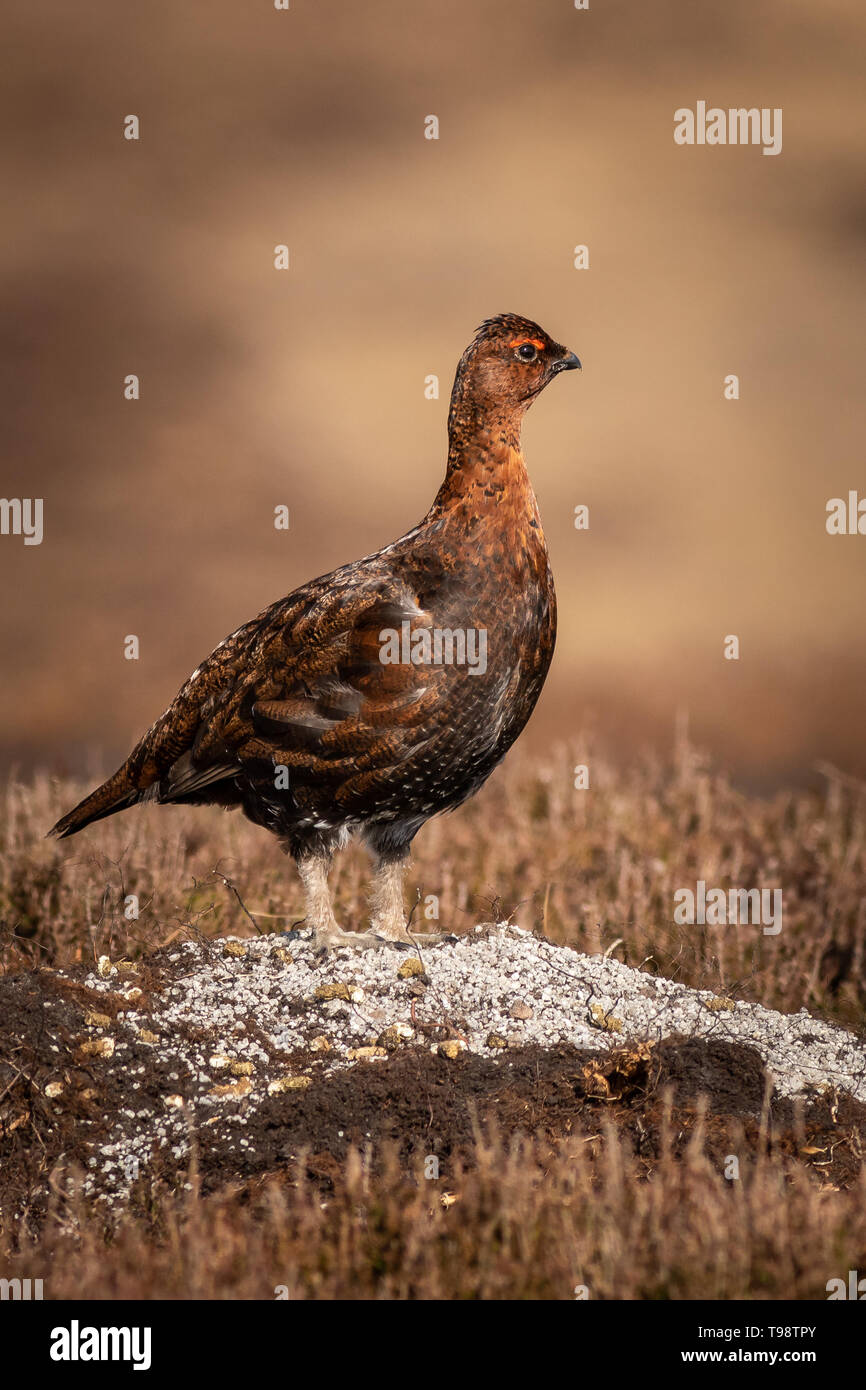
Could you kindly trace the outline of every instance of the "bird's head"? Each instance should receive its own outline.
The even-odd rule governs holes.
[[[550,381],[562,371],[580,368],[581,363],[574,353],[553,339],[533,321],[514,314],[502,314],[484,322],[461,358],[452,395],[452,408],[460,402],[477,410],[503,410],[521,415]]]

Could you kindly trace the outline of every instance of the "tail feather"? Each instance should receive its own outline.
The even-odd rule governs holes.
[[[65,838],[76,833],[89,824],[135,804],[144,794],[132,784],[125,765],[108,780],[90,794],[53,826],[47,835],[58,838]]]

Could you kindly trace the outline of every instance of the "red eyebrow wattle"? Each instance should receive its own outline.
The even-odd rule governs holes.
[[[518,347],[528,343],[533,345],[539,350],[543,350],[546,345],[543,340],[532,338],[522,338],[511,341],[510,346],[514,347]]]

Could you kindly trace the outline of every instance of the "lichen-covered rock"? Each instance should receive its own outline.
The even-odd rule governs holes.
[[[352,1001],[352,988],[344,981],[333,981],[318,986],[314,993],[314,999],[325,1002],[335,1000]]]
[[[238,1081],[214,1086],[209,1093],[213,1096],[223,1098],[240,1097],[248,1095],[252,1089],[252,1083],[248,1077],[241,1077]]]
[[[268,1085],[267,1090],[270,1095],[299,1090],[307,1089],[311,1084],[311,1078],[304,1076],[284,1076],[271,1081]]]
[[[111,1036],[107,1036],[85,1040],[79,1044],[79,1052],[84,1056],[112,1058],[115,1048],[115,1039]]]
[[[406,980],[421,976],[425,974],[424,966],[418,957],[408,957],[400,966],[397,971],[399,978]]]

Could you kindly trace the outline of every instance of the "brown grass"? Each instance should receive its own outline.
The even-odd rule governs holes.
[[[663,1131],[664,1151],[651,1170],[603,1117],[592,1135],[575,1136],[555,1149],[532,1138],[486,1133],[439,1184],[404,1169],[390,1151],[376,1162],[353,1150],[325,1194],[302,1160],[290,1170],[253,1187],[238,1184],[205,1199],[193,1192],[161,1200],[149,1214],[126,1217],[107,1239],[101,1222],[80,1198],[58,1198],[41,1239],[17,1243],[4,1231],[2,1268],[7,1277],[43,1278],[50,1298],[271,1298],[282,1285],[290,1298],[574,1298],[579,1285],[594,1299],[825,1299],[826,1282],[866,1263],[866,1184],[862,1179],[847,1192],[823,1188],[803,1167],[775,1155],[744,1162],[738,1182],[726,1182],[702,1153],[700,1125],[683,1155],[673,1153],[670,1124]]]
[[[808,1006],[853,1027],[861,1019],[866,919],[866,786],[828,769],[821,791],[782,792],[767,800],[742,794],[681,736],[670,760],[648,754],[621,769],[591,740],[556,748],[542,761],[516,749],[479,795],[455,814],[428,823],[415,841],[409,898],[437,896],[440,928],[461,932],[480,921],[507,917],[587,953],[615,950],[619,958],[695,987],[725,991],[787,1012]],[[41,778],[25,785],[10,783],[0,815],[0,965],[47,964],[60,967],[107,953],[135,958],[188,933],[252,935],[255,929],[222,878],[228,877],[263,931],[281,930],[303,917],[297,874],[270,836],[235,814],[208,808],[141,807],[96,825],[67,843],[44,840],[45,829],[83,793],[83,785]],[[779,936],[765,936],[754,926],[678,926],[673,922],[674,892],[699,880],[721,888],[781,887],[785,923]],[[338,858],[333,878],[338,916],[348,929],[364,927],[369,860],[359,847]],[[573,769],[578,762],[590,766],[590,790],[573,790]],[[140,900],[138,920],[125,918],[125,898],[134,893]],[[828,949],[839,959],[842,978],[834,981]]]

